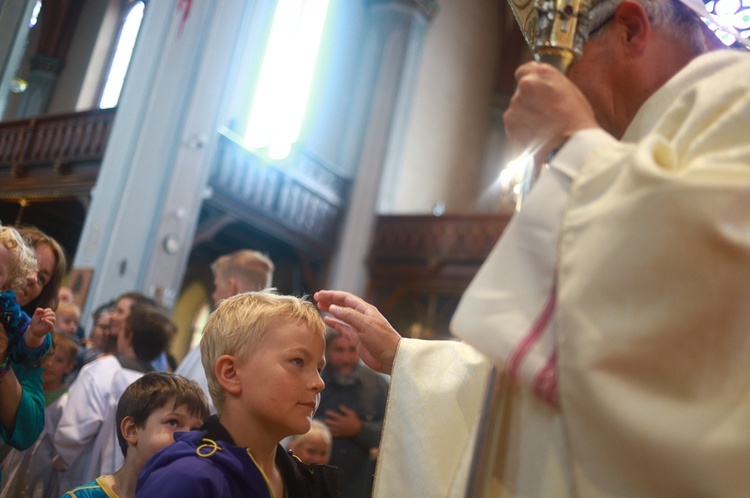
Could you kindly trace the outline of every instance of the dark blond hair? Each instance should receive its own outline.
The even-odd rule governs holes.
[[[235,279],[240,286],[240,291],[259,291],[269,286],[271,282],[274,270],[274,266],[272,262],[268,257],[257,251],[251,250],[240,250],[230,254],[222,256],[217,259],[212,263],[211,268],[215,276],[222,280],[226,280],[231,277]]]

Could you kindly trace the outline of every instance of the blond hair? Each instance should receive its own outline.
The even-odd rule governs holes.
[[[272,262],[268,257],[257,251],[251,250],[241,250],[219,257],[212,263],[211,268],[214,274],[221,280],[226,280],[233,277],[238,283],[241,291],[258,291],[270,286],[274,270],[274,266]]]
[[[34,252],[30,246],[26,244],[19,232],[14,228],[10,227],[0,226],[0,241],[5,248],[10,252],[12,260],[11,268],[8,269],[8,277],[6,282],[0,282],[0,287],[15,290],[21,289],[26,284],[26,278],[37,270],[38,264]]]
[[[310,430],[305,433],[292,436],[290,447],[301,444],[310,437],[319,434],[330,447],[332,444],[333,439],[329,428],[320,420],[315,419],[312,420]]]
[[[57,308],[56,313],[71,314],[75,316],[77,320],[80,320],[81,314],[80,308],[76,304],[68,302],[60,302]]]
[[[216,376],[214,366],[221,355],[232,355],[243,361],[251,354],[265,334],[269,332],[278,320],[304,324],[323,338],[325,333],[325,325],[315,306],[305,299],[277,294],[273,288],[263,291],[242,293],[223,300],[211,315],[204,329],[204,333],[200,345],[202,363],[207,377],[209,392],[216,409],[220,414],[225,398],[225,393]]]

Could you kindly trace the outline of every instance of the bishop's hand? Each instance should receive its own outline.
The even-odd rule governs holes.
[[[518,154],[532,153],[538,161],[542,161],[554,150],[559,147],[572,135],[579,130],[599,127],[592,107],[580,90],[561,72],[549,64],[530,62],[519,67],[515,73],[517,88],[503,117],[507,136],[513,151]]]
[[[332,315],[324,317],[325,323],[339,332],[347,336],[355,346],[359,355],[367,366],[386,375],[391,373],[396,350],[401,337],[375,306],[348,292],[340,291],[321,290],[315,293],[314,297],[321,311],[328,312]]]

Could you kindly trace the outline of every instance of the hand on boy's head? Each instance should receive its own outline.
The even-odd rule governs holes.
[[[357,349],[359,355],[367,366],[382,373],[390,374],[392,369],[396,350],[401,337],[375,306],[348,292],[338,291],[322,290],[315,293],[314,297],[317,302],[319,309],[332,315],[324,317],[325,323],[339,332],[348,336]]]

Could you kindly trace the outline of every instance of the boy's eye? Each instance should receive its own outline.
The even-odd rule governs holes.
[[[300,367],[303,366],[304,362],[301,358],[295,358],[290,361],[293,363],[293,364]]]
[[[175,419],[171,419],[167,421],[167,424],[173,427],[177,427],[179,425],[179,421]]]

